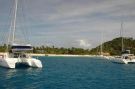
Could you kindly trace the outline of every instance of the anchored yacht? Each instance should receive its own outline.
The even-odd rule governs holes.
[[[9,68],[16,68],[17,63],[18,64],[21,64],[26,65],[32,67],[42,68],[42,64],[41,61],[35,58],[32,58],[31,55],[30,55],[27,53],[33,50],[33,49],[31,45],[29,44],[16,43],[15,40],[16,23],[16,19],[17,9],[18,0],[15,0],[14,20],[12,21],[10,22],[12,22],[11,25],[12,25],[10,30],[7,46],[7,51],[4,53],[0,53],[0,66],[6,67]]]
[[[116,57],[112,57],[111,60],[112,62],[126,64],[135,63],[135,58],[134,54],[130,54],[130,50],[125,50],[127,51],[123,52],[121,56]]]
[[[21,64],[26,65],[30,67],[35,67],[42,68],[42,64],[41,61],[35,58],[32,58],[30,54],[26,53],[26,51],[31,50],[32,50],[32,46],[28,45],[12,45],[10,51],[9,52],[0,54],[0,66],[2,66],[8,68],[16,68],[17,63],[18,64]]]
[[[111,57],[110,60],[113,62],[126,64],[133,63],[135,63],[135,58],[134,54],[132,54],[131,55],[130,50],[125,50],[124,47],[124,43],[123,39],[124,41],[123,36],[123,21],[121,24],[121,33],[120,31],[121,35],[121,42],[122,50],[121,48],[122,55],[120,56],[115,57]]]

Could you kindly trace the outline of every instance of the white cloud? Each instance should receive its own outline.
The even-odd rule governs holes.
[[[89,43],[88,42],[88,41],[81,39],[76,41],[80,42],[79,43],[79,46],[84,48],[88,48],[92,45]]]
[[[21,14],[17,15],[17,21],[20,16],[25,18],[22,18],[24,22],[22,25],[24,29],[28,29],[31,33],[29,37],[32,44],[39,44],[56,45],[64,47],[74,47],[91,48],[96,46],[100,44],[101,36],[101,32],[105,33],[104,34],[104,41],[107,41],[119,36],[120,24],[122,18],[124,21],[124,36],[131,36],[135,38],[134,32],[135,33],[134,27],[135,29],[135,0],[21,0],[23,1],[19,1],[19,6],[21,9],[20,5],[24,5],[23,9],[24,13],[21,11],[23,10],[18,8],[20,13]],[[9,24],[10,20],[8,16],[8,15],[12,15],[7,11],[12,4],[10,0],[5,0],[5,4],[4,5],[4,0],[0,0],[0,20],[0,27],[2,30],[0,30],[0,34],[2,34],[2,32],[6,33],[6,32],[2,31],[8,29],[7,23]],[[0,43],[2,40],[2,36],[4,35],[0,35]],[[22,12],[24,15],[24,16],[21,15]],[[8,1],[9,5],[6,3]],[[76,39],[81,39],[79,40]]]
[[[96,1],[92,0],[85,0],[81,1],[79,0],[78,2],[75,0],[71,0],[66,2],[63,0],[63,2],[58,4],[57,5],[54,10],[56,12],[52,14],[50,14],[48,18],[51,20],[63,19],[64,18],[68,19],[73,17],[75,18],[77,16],[83,16],[88,15],[90,16],[94,14],[92,13],[103,13],[107,15],[116,16],[121,16],[121,14],[127,15],[130,16],[131,14],[135,14],[134,11],[135,5],[134,7],[135,1],[133,0],[124,0],[126,1],[120,0],[103,0],[99,1],[101,0]]]

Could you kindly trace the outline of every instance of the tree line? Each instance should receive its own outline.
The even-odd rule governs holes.
[[[90,54],[90,50],[89,49],[77,48],[73,47],[71,48],[67,48],[61,47],[59,48],[54,46],[48,47],[50,46],[41,46],[39,47],[33,47],[33,51],[31,52],[36,53],[49,54],[67,54],[80,55],[87,55],[85,54],[89,55]],[[1,45],[0,48],[0,52],[5,52],[7,47],[5,43],[4,45]],[[10,46],[9,47],[10,49]]]
[[[61,47],[59,48],[54,46],[48,47],[50,46],[47,46],[33,47],[33,51],[31,52],[36,53],[51,54],[66,54],[81,55],[99,55],[100,51],[100,49],[101,45],[100,45],[96,47],[91,49],[75,48],[76,47],[68,48]],[[103,53],[109,53],[111,55],[121,55],[122,43],[121,44],[122,37],[118,37],[120,38],[116,38],[110,41],[106,42],[102,44]],[[132,51],[130,52],[134,54],[135,54],[135,40],[132,38],[124,37],[123,39],[123,43],[124,45],[123,46],[125,50],[127,49]],[[0,47],[0,52],[5,52],[6,48],[7,48],[6,45],[6,44],[2,45]]]
[[[130,50],[132,54],[135,54],[135,39],[127,37],[119,37],[117,38],[116,38],[110,41],[106,42],[102,44],[102,48],[104,53],[106,52],[110,54],[111,55],[121,55],[122,51],[122,38],[123,40],[123,49],[126,50]],[[99,51],[99,50],[101,46],[100,44],[99,46],[98,46],[95,48],[91,49],[91,53],[94,54],[98,53],[96,52]]]

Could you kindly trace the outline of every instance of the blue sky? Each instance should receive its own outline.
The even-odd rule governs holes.
[[[53,45],[59,47],[76,47],[87,48],[91,48],[95,47],[101,43],[101,33],[103,33],[103,41],[107,41],[120,36],[120,28],[121,20],[123,20],[124,24],[123,23],[124,32],[123,30],[124,36],[132,37],[135,38],[135,0],[19,0],[18,6],[17,21],[17,27],[16,36],[17,40],[20,39],[25,39],[34,45],[44,45],[51,46]],[[4,44],[7,39],[7,37],[10,26],[11,19],[13,16],[12,11],[13,13],[13,8],[14,0],[0,0],[0,42]]]

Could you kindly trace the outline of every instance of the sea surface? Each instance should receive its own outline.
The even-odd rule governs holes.
[[[135,64],[119,64],[113,63],[108,60],[103,59],[99,58],[78,57],[39,57],[43,64],[43,69],[37,68],[20,67],[16,69],[8,69],[0,67],[0,89],[135,89]]]

